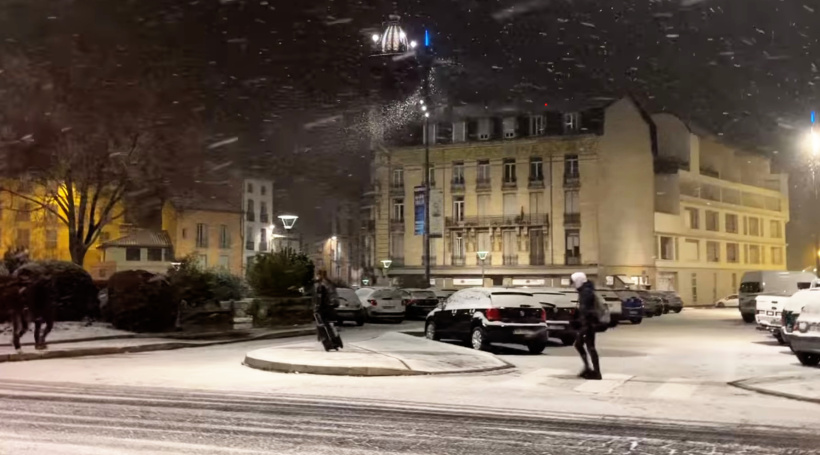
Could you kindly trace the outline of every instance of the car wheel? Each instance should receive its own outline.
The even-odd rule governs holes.
[[[717,308],[725,308],[725,304],[722,302],[718,302],[716,305]]]
[[[440,337],[438,333],[434,322],[430,321],[431,322],[427,322],[425,329],[425,337],[430,340],[439,341]]]
[[[362,326],[364,325],[366,316],[364,314],[360,314],[355,321],[356,325],[361,327]]]
[[[742,314],[742,318],[745,323],[754,323],[755,321],[755,316],[754,314],[740,313]]]
[[[660,315],[664,314],[664,310],[661,308],[659,308],[656,312],[655,316],[662,316]]]
[[[820,365],[820,354],[816,354],[801,352],[797,352],[796,355],[801,364],[808,366],[816,366]]]
[[[774,338],[777,340],[780,345],[785,345],[786,343],[786,341],[781,332],[778,331],[773,333]]]
[[[670,311],[670,309],[665,307],[663,310],[663,314],[668,314]]]
[[[653,318],[655,316],[654,313],[649,313],[645,312],[644,315],[645,318]]]
[[[642,318],[633,318],[629,321],[634,325],[641,324],[642,320]]]
[[[540,354],[544,351],[546,347],[546,343],[543,341],[532,341],[527,344],[528,349],[530,353],[536,355]]]
[[[560,338],[560,339],[562,343],[564,346],[568,346],[573,345],[575,341],[575,337],[570,335],[565,335]]]
[[[489,344],[486,340],[486,331],[481,327],[475,327],[471,334],[470,344],[473,349],[484,351],[488,350]]]
[[[616,319],[612,319],[608,325],[611,328],[617,327],[619,323],[620,322]]]
[[[682,309],[683,308],[676,308],[672,311],[677,314],[681,313]]]

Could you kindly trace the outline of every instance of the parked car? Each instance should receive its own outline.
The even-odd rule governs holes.
[[[456,292],[456,290],[454,289],[438,289],[434,288],[432,289],[431,289],[435,294],[439,301],[441,303],[445,302],[452,294]]]
[[[608,306],[610,311],[610,327],[616,327],[622,318],[622,304],[621,300],[613,290],[609,289],[600,289],[596,291]]]
[[[796,330],[789,337],[791,347],[801,364],[808,366],[815,366],[820,365],[820,302],[815,300],[808,303],[803,307],[799,317],[797,319]]]
[[[739,307],[739,299],[737,294],[731,294],[719,300],[715,303],[715,307],[720,308],[735,308]]]
[[[367,316],[366,311],[359,297],[352,288],[337,288],[336,290],[339,301],[339,306],[335,311],[337,318],[337,322],[341,324],[346,321],[353,321],[359,326],[363,325]]]
[[[644,316],[644,303],[636,291],[628,290],[616,290],[615,293],[621,299],[622,305],[622,320],[627,320],[634,324],[640,324]]]
[[[756,312],[755,316],[758,330],[764,330],[770,332],[780,344],[786,344],[786,341],[782,334],[782,313],[786,303],[791,297],[780,295],[768,295],[763,294],[755,296],[756,306]]]
[[[405,295],[403,299],[403,303],[405,307],[405,318],[410,319],[419,319],[424,320],[429,313],[439,305],[439,300],[436,295],[432,290],[422,289],[416,289],[411,288],[404,289]]]
[[[801,290],[792,295],[784,305],[781,317],[781,330],[786,343],[790,345],[790,337],[796,329],[797,324],[797,320],[802,312],[806,305],[816,302],[820,302],[820,287],[813,286],[809,289]]]
[[[683,308],[683,302],[680,296],[676,292],[672,291],[659,291],[665,299],[666,306],[664,310],[664,313],[672,312],[676,313],[680,313]]]
[[[454,339],[469,342],[474,349],[487,350],[491,343],[509,343],[526,345],[531,353],[540,354],[546,347],[548,334],[545,311],[529,291],[501,288],[478,287],[460,290],[452,295],[448,300],[430,313],[426,319],[425,330],[426,337],[431,340]]]
[[[655,316],[660,316],[663,312],[663,306],[664,304],[662,298],[658,295],[650,291],[640,290],[641,291],[636,291],[644,303],[644,317],[651,318]]]
[[[576,332],[571,326],[571,321],[574,319],[578,304],[578,295],[577,291],[561,288],[527,288],[526,292],[532,292],[534,298],[539,302],[546,313],[546,319],[547,329],[551,338],[557,338],[566,346],[573,344],[576,336]]]
[[[402,302],[404,295],[403,291],[397,288],[381,287],[360,288],[356,293],[362,301],[367,313],[367,320],[388,320],[394,322],[399,322],[403,321],[405,314],[405,308]]]

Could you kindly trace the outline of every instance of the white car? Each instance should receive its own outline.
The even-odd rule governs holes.
[[[715,307],[720,308],[735,308],[739,307],[739,299],[737,294],[733,294],[725,297],[719,300],[715,303]]]
[[[815,366],[820,365],[820,301],[812,301],[804,306],[797,320],[796,329],[789,336],[792,350],[803,365],[810,366]]]
[[[369,287],[360,289],[355,293],[360,299],[366,310],[368,320],[388,320],[392,322],[403,322],[405,315],[405,308],[403,300],[406,294],[400,289],[384,287]]]
[[[336,290],[339,302],[339,306],[335,310],[337,321],[340,324],[345,321],[353,321],[359,326],[363,325],[367,316],[366,312],[359,297],[352,288],[337,288]]]
[[[789,300],[788,296],[766,295],[759,295],[755,297],[756,303],[756,312],[755,317],[759,330],[765,330],[771,332],[774,337],[782,344],[786,344],[786,340],[782,335],[782,313],[786,304]]]

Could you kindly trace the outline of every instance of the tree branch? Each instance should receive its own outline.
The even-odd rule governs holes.
[[[49,212],[57,216],[63,223],[67,224],[68,222],[66,218],[56,211],[48,204],[36,199],[5,187],[0,187],[0,192],[5,192],[9,194],[13,197],[18,197],[26,201],[36,203],[40,208],[37,210],[41,209]],[[36,210],[30,210],[27,212],[32,212]],[[21,211],[14,209],[12,210]]]

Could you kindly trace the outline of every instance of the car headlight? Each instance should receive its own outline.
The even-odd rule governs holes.
[[[801,333],[805,333],[808,332],[809,328],[809,323],[804,321],[800,322],[798,322],[797,327],[797,328]]]

